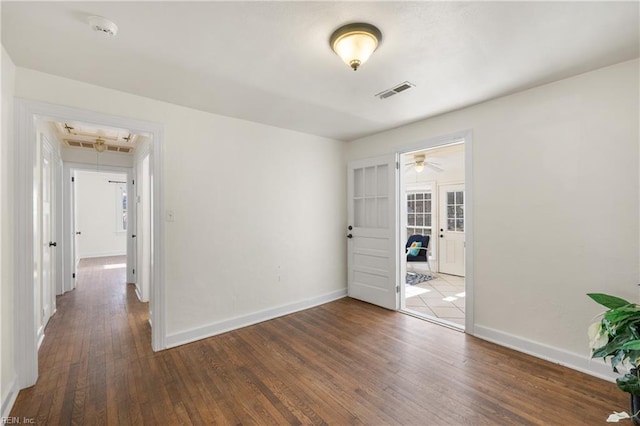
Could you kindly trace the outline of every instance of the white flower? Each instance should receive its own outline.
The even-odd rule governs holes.
[[[608,337],[604,332],[603,334],[602,325],[600,321],[599,321],[590,325],[588,329],[588,334],[590,342],[590,348],[595,349],[600,348],[604,346],[608,343]]]

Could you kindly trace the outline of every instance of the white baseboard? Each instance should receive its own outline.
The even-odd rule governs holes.
[[[244,327],[307,309],[333,301],[343,298],[347,296],[347,289],[342,289],[324,295],[282,306],[226,320],[189,330],[167,335],[166,340],[167,348],[175,347]]]
[[[142,302],[141,292],[140,294],[140,292],[137,284],[134,285],[135,288],[135,292],[137,297],[140,302]]]
[[[45,336],[44,331],[44,326],[42,326],[38,329],[37,334],[37,349],[39,350],[40,347],[43,342]]]
[[[474,336],[508,348],[534,356],[578,371],[612,382],[619,376],[613,372],[609,364],[605,364],[601,359],[591,359],[588,355],[589,348],[585,347],[585,355],[578,354],[560,349],[544,344],[476,324],[474,328]]]
[[[106,257],[121,256],[126,256],[126,252],[127,251],[123,252],[118,251],[118,252],[95,253],[83,254],[78,256],[81,261],[81,259],[92,258]]]
[[[9,417],[11,410],[17,398],[19,391],[17,383],[17,377],[14,377],[9,386],[9,390],[6,393],[2,400],[1,409],[1,418],[5,419]]]

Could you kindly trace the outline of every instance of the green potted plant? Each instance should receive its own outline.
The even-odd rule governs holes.
[[[619,389],[630,394],[631,406],[631,417],[635,425],[640,423],[640,372],[638,368],[640,361],[640,306],[617,297],[599,293],[591,293],[587,295],[594,301],[609,309],[601,314],[601,319],[589,327],[589,333],[592,358],[603,358],[605,362],[609,360],[614,372],[621,374],[618,367],[624,367],[626,373],[615,380]]]

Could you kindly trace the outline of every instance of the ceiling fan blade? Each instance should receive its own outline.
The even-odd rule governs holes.
[[[444,171],[444,169],[438,165],[435,164],[430,162],[426,162],[425,165],[435,171],[440,173]]]

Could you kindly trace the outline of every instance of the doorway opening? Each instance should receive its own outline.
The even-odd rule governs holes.
[[[467,298],[465,246],[465,186],[466,182],[465,143],[464,139],[449,144],[433,147],[416,148],[400,154],[399,183],[399,205],[400,242],[404,250],[400,263],[400,311],[461,330],[465,329]]]
[[[14,112],[15,127],[14,150],[14,180],[16,184],[14,199],[15,234],[23,237],[13,239],[13,249],[15,260],[14,298],[15,311],[14,328],[15,341],[16,385],[20,390],[33,385],[38,379],[38,347],[39,343],[40,309],[36,302],[43,299],[40,292],[42,256],[44,241],[42,237],[42,215],[41,150],[40,124],[44,122],[55,122],[83,124],[97,128],[116,129],[127,129],[133,133],[149,136],[147,147],[150,190],[150,201],[149,216],[151,221],[150,250],[150,298],[151,345],[154,352],[166,348],[164,269],[164,225],[163,221],[164,185],[162,161],[163,156],[164,132],[162,125],[144,121],[24,99],[16,98]],[[91,142],[81,141],[72,143],[90,144],[88,151],[93,153],[92,160],[84,161],[81,154],[65,158],[60,155],[51,164],[55,166],[51,174],[57,194],[64,194],[71,179],[71,165],[86,163],[96,165],[96,151],[104,157],[122,152],[120,148],[104,139]],[[50,261],[63,265],[50,274],[55,277],[55,290],[46,295],[47,300],[70,281],[73,272],[69,266],[72,262],[65,254],[63,263],[62,256],[52,257]],[[66,252],[71,243],[66,221],[51,219],[51,225],[56,231],[52,236],[62,236],[62,250]],[[54,204],[55,218],[69,218],[69,213],[58,214],[56,208],[68,209],[70,204],[66,200]],[[55,241],[47,241],[46,247],[52,244],[51,250],[60,250],[60,238]],[[121,167],[133,168],[131,163]],[[55,145],[52,137],[50,141],[55,149]],[[59,196],[54,194],[52,200]]]

